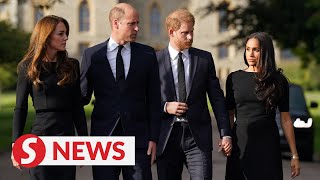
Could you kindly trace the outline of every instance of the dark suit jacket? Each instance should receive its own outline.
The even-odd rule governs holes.
[[[191,58],[190,61],[189,92],[187,92],[187,100],[186,102],[189,108],[186,114],[192,134],[197,145],[202,151],[212,151],[212,134],[211,119],[207,104],[207,93],[217,121],[220,134],[222,136],[230,135],[230,124],[226,108],[224,95],[220,87],[219,81],[216,75],[213,59],[211,53],[195,48],[190,48],[189,53]],[[166,102],[177,101],[177,100],[169,53],[168,48],[166,48],[158,52],[157,51],[157,56],[159,67],[161,90],[162,111],[160,136],[157,151],[158,156],[162,154],[164,150],[172,129],[172,123],[174,120],[175,116],[164,112],[163,107]]]
[[[74,63],[74,67],[77,73],[77,77],[74,82],[60,86],[56,84],[60,79],[57,74],[55,68],[56,62],[45,63],[48,71],[41,69],[40,79],[44,82],[36,88],[28,77],[27,72],[31,60],[24,61],[18,65],[18,74],[16,94],[16,106],[14,111],[12,137],[13,142],[22,135],[24,130],[28,112],[28,95],[32,97],[33,106],[36,112],[30,133],[40,136],[75,136],[74,126],[76,129],[79,136],[87,136],[88,134],[86,121],[83,108],[80,101],[81,97],[80,89],[79,70],[79,64],[78,60],[69,58],[71,59],[68,60]]]
[[[85,104],[89,103],[93,92],[94,92],[95,100],[94,108],[91,117],[91,136],[103,136],[110,135],[115,127],[120,117],[124,131],[124,135],[129,136],[135,136],[136,148],[144,148],[148,147],[148,141],[158,141],[160,120],[160,88],[158,66],[154,49],[148,46],[137,43],[131,43],[131,58],[129,71],[124,86],[124,91],[120,92],[119,86],[114,77],[107,57],[107,41],[93,47],[86,49],[84,53],[81,65],[81,89]]]

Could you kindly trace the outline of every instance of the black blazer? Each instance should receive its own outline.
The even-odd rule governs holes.
[[[131,58],[129,71],[125,81],[124,90],[120,92],[119,86],[114,77],[107,57],[107,41],[85,50],[81,65],[81,89],[84,100],[84,104],[89,104],[93,92],[95,97],[95,102],[93,111],[91,117],[91,136],[106,136],[111,134],[120,116],[125,136],[135,136],[136,148],[144,148],[148,147],[148,141],[158,141],[159,134],[160,114],[160,88],[158,66],[154,49],[148,46],[132,42],[131,45]]]
[[[207,104],[207,93],[217,121],[220,134],[222,136],[230,135],[230,124],[226,108],[224,94],[220,87],[219,81],[216,75],[213,59],[211,53],[195,48],[189,48],[190,58],[191,56],[190,63],[189,90],[187,93],[187,100],[186,102],[189,108],[186,114],[192,134],[198,147],[203,151],[212,151],[212,134],[211,119]],[[174,120],[175,116],[164,112],[163,107],[166,102],[177,101],[177,100],[169,53],[168,48],[166,48],[158,52],[157,51],[157,56],[159,67],[161,90],[161,100],[162,106],[161,125],[160,136],[157,151],[158,156],[162,154],[164,150],[172,129],[172,123]]]
[[[22,135],[24,130],[28,112],[28,96],[31,96],[34,108],[36,112],[30,133],[40,136],[75,136],[75,126],[79,136],[87,136],[88,134],[86,120],[83,108],[80,101],[81,97],[80,88],[80,82],[79,77],[80,73],[78,60],[69,58],[71,59],[68,60],[72,62],[77,73],[77,77],[74,82],[60,86],[56,84],[60,79],[56,72],[56,62],[46,63],[42,62],[46,64],[47,70],[41,69],[40,80],[44,82],[37,88],[33,85],[32,81],[28,78],[27,73],[31,60],[29,60],[22,62],[18,65],[18,75],[16,93],[16,103],[13,120],[12,141],[13,142]]]

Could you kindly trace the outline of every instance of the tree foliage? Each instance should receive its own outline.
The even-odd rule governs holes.
[[[2,90],[5,90],[14,89],[16,81],[17,76],[16,69],[16,65],[12,63],[7,63],[5,64],[1,64],[0,67],[0,94]]]
[[[309,65],[312,60],[319,64],[320,64],[320,0],[247,0],[247,5],[234,7],[230,2],[230,0],[225,0],[217,4],[211,3],[201,10],[204,16],[217,10],[224,10],[228,13],[225,19],[229,27],[234,28],[239,32],[231,39],[226,41],[225,43],[235,43],[243,45],[243,41],[247,35],[257,31],[264,31],[269,33],[281,48],[290,49],[302,60],[302,64],[305,66]]]
[[[19,62],[22,58],[28,47],[29,40],[30,36],[31,35],[22,31],[14,28],[10,25],[4,21],[0,21],[0,65],[2,64],[15,62]]]
[[[3,89],[9,89],[14,87],[16,76],[16,67],[17,63],[21,60],[28,47],[29,38],[30,36],[29,34],[17,29],[12,27],[11,25],[6,22],[2,21],[0,21],[0,92],[2,88]]]

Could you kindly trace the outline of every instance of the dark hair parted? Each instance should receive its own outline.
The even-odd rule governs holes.
[[[256,65],[258,71],[256,74],[255,79],[257,84],[255,89],[258,99],[265,101],[267,111],[274,110],[276,109],[279,98],[284,94],[284,90],[282,84],[285,77],[282,72],[282,69],[276,67],[274,47],[271,37],[265,32],[256,32],[246,37],[246,44],[250,39],[254,39],[258,40],[260,48],[260,56],[259,60]],[[248,64],[246,57],[244,52],[244,60],[247,66]]]
[[[40,20],[36,24],[31,36],[29,46],[27,51],[20,63],[27,61],[31,61],[28,63],[27,76],[32,82],[35,87],[38,88],[40,84],[44,83],[40,80],[40,75],[41,71],[47,71],[47,66],[42,62],[45,56],[47,45],[50,40],[50,36],[54,31],[58,23],[62,22],[66,27],[66,31],[67,37],[69,34],[69,26],[68,22],[64,18],[53,15],[49,15],[44,17]],[[56,71],[59,80],[58,85],[61,86],[71,83],[77,78],[77,74],[76,69],[73,62],[68,57],[67,51],[57,51],[57,58]]]

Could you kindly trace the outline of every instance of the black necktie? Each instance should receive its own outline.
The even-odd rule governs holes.
[[[123,45],[119,45],[118,48],[118,50],[116,58],[116,81],[118,82],[125,79],[125,74],[123,60],[121,53],[122,48],[124,47]]]
[[[179,51],[178,66],[178,84],[179,98],[179,102],[185,102],[186,100],[186,89],[185,76],[184,65],[182,57],[182,53],[180,52]]]

